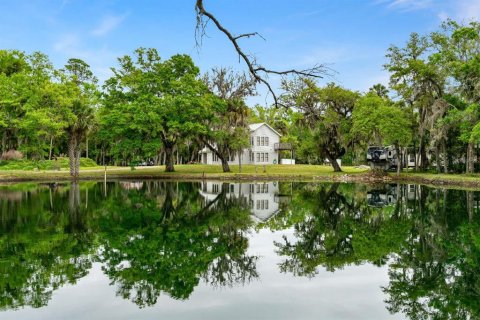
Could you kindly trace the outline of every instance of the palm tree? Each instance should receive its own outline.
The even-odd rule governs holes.
[[[88,64],[79,59],[69,59],[63,71],[65,80],[67,85],[73,85],[79,90],[76,90],[76,96],[71,105],[72,120],[67,128],[68,140],[68,147],[70,174],[73,178],[77,178],[79,175],[81,149],[81,143],[86,137],[88,132],[92,127],[95,118],[94,101],[96,94],[96,86],[97,80],[93,75]]]

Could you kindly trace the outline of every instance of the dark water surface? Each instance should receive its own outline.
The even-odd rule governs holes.
[[[480,319],[480,194],[476,192],[428,188],[414,185],[389,185],[374,187],[356,184],[293,183],[286,182],[247,183],[138,181],[134,182],[88,182],[77,184],[18,184],[0,187],[0,319],[338,319]]]

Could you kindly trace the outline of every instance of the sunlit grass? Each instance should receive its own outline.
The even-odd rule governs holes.
[[[401,173],[402,178],[409,178],[409,177],[426,179],[434,181],[455,181],[459,182],[466,181],[476,181],[480,180],[480,174],[462,174],[440,173],[425,173],[410,172],[406,173]]]
[[[212,177],[214,178],[260,176],[271,177],[297,177],[312,178],[318,176],[331,176],[341,174],[357,174],[366,172],[368,169],[353,167],[343,167],[344,172],[334,173],[332,166],[314,165],[268,165],[264,166],[246,165],[242,166],[242,171],[240,174],[238,165],[231,166],[231,172],[223,174],[221,166],[217,165],[207,165],[196,164],[192,165],[176,165],[174,173],[165,173],[165,166],[137,167],[133,170],[129,167],[115,167],[111,166],[107,167],[107,177],[113,178],[120,177],[158,178],[165,177],[186,177],[190,178],[203,177]],[[64,179],[69,177],[69,173],[68,169],[63,168],[57,171],[51,170],[28,171],[24,170],[0,170],[0,180],[45,180]],[[93,167],[81,168],[80,173],[80,178],[85,178],[96,179],[104,177],[104,167],[97,166]]]

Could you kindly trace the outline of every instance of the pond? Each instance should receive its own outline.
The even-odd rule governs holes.
[[[256,182],[230,183],[214,182],[119,181],[107,183],[97,182],[34,184],[29,183],[0,186],[0,319],[361,319],[476,319],[480,317],[480,193],[469,191],[438,189],[415,185],[378,185],[283,182]]]

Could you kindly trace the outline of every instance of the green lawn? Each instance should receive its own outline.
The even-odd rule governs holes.
[[[432,183],[449,182],[462,184],[463,183],[480,183],[480,174],[452,174],[438,173],[440,174],[432,173],[421,173],[410,172],[406,173],[401,173],[400,177],[405,180],[410,179],[422,179],[430,181]],[[392,173],[392,178],[394,175]]]
[[[331,166],[315,165],[270,165],[264,166],[244,165],[240,174],[238,165],[231,166],[232,173],[223,173],[220,165],[208,165],[195,164],[191,165],[175,165],[175,172],[171,173],[164,172],[165,166],[143,167],[136,167],[134,171],[129,167],[117,167],[111,166],[107,167],[107,175],[108,179],[125,178],[136,178],[140,179],[159,178],[197,179],[201,178],[218,179],[288,179],[307,180],[318,179],[329,180],[342,175],[355,175],[367,172],[369,169],[350,166],[343,167],[343,172],[335,173]],[[480,174],[467,175],[463,174],[442,174],[405,172],[400,175],[400,181],[407,182],[436,185],[447,185],[476,188],[480,187]],[[21,164],[9,164],[8,170],[4,170],[5,166],[0,166],[0,181],[42,181],[65,180],[70,179],[67,163],[63,160],[60,170],[44,170],[40,169],[18,170],[13,169]],[[81,166],[80,179],[104,179],[104,167],[93,165],[88,161],[85,166]],[[395,173],[389,173],[392,179],[397,180]]]
[[[205,165],[195,164],[193,165],[179,165],[175,166],[175,172],[171,173],[164,172],[165,166],[143,167],[136,167],[134,171],[129,167],[107,167],[107,177],[112,178],[132,177],[145,178],[200,178],[204,177],[209,178],[227,178],[270,177],[314,178],[318,176],[330,176],[346,174],[357,174],[366,172],[368,169],[352,167],[343,167],[344,172],[338,173],[334,173],[331,166],[309,165],[269,165],[265,166],[244,165],[240,174],[238,165],[231,166],[232,173],[223,173],[220,165]],[[39,170],[35,171],[29,170],[2,170],[0,166],[0,180],[44,180],[69,179],[69,173],[67,167],[60,170]],[[81,167],[80,178],[87,179],[99,179],[104,177],[104,168],[97,166],[95,167]]]

